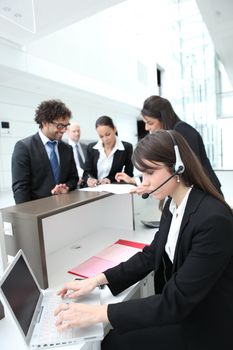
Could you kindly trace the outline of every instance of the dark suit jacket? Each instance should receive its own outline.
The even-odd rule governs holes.
[[[221,184],[212,167],[208,158],[202,138],[198,131],[190,125],[182,121],[178,121],[174,127],[174,131],[175,130],[181,134],[186,140],[200,161],[210,179],[218,191],[218,192],[222,194],[221,189]]]
[[[19,141],[15,145],[12,157],[12,187],[16,204],[22,203],[28,201],[45,197],[50,196],[51,192],[55,185],[51,165],[45,148],[38,133]],[[76,189],[78,180],[78,176],[73,155],[72,147],[61,141],[58,141],[58,149],[60,161],[60,183],[64,183],[69,187],[70,191]]]
[[[138,253],[126,262],[106,271],[105,272],[111,292],[116,295],[145,276],[153,270],[161,287],[160,293],[144,299],[132,300],[122,303],[108,305],[108,312],[109,320],[116,331],[123,332],[157,326],[162,327],[174,324],[180,325],[187,339],[188,349],[197,350],[222,349],[227,350],[233,348],[232,328],[233,324],[233,217],[229,210],[219,201],[195,188],[190,193],[179,233],[171,274],[167,282],[159,281],[164,275],[164,261],[165,247],[172,217],[168,208],[170,200],[166,203],[161,219],[160,228],[153,241],[149,247],[144,248],[143,253]]]
[[[107,178],[109,178],[112,183],[116,182],[115,177],[116,173],[122,171],[124,166],[124,172],[131,177],[133,177],[133,166],[131,158],[133,149],[132,144],[128,143],[129,142],[122,141],[125,149],[123,150],[117,150],[114,155],[113,160],[112,166],[108,175]],[[84,184],[90,175],[97,179],[97,164],[99,157],[99,150],[92,148],[97,144],[95,142],[88,145],[87,152],[87,156],[85,164],[85,168],[83,176]]]

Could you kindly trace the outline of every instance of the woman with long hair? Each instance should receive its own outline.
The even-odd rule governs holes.
[[[181,134],[186,140],[191,148],[198,158],[210,179],[220,194],[222,194],[221,189],[221,185],[212,167],[208,158],[202,138],[198,131],[189,124],[183,121],[178,117],[173,108],[170,102],[166,99],[160,96],[152,95],[145,100],[142,108],[141,113],[143,120],[145,124],[145,130],[151,133],[161,129],[170,130],[175,130]],[[122,174],[117,174],[117,179],[120,181],[124,180],[133,184],[136,182],[134,178],[129,179],[124,173],[120,173]],[[142,192],[140,188],[139,192]]]
[[[227,350],[233,348],[232,326],[233,322],[233,217],[232,210],[215,188],[204,171],[199,161],[182,136],[176,131],[159,130],[155,133],[148,135],[139,142],[133,154],[134,165],[143,173],[143,183],[148,193],[153,192],[153,197],[160,200],[167,199],[161,215],[160,227],[151,244],[125,262],[91,278],[81,281],[68,282],[59,293],[62,297],[67,294],[73,297],[88,293],[99,284],[106,284],[114,296],[148,275],[151,271],[155,271],[155,295],[114,304],[96,306],[71,304],[67,310],[67,304],[63,304],[56,309],[58,329],[88,325],[99,322],[110,322],[112,329],[102,342],[102,350],[138,350],[144,349],[168,350],[172,349],[187,350],[216,350],[220,349]]]
[[[213,169],[207,156],[203,140],[201,136],[198,131],[189,124],[183,121],[178,117],[173,108],[170,102],[166,99],[156,95],[152,95],[145,100],[141,112],[141,114],[145,124],[145,129],[151,133],[161,129],[170,130],[175,130],[181,134],[185,138],[189,145],[196,155],[200,161],[210,179],[218,191],[221,193],[221,185]]]

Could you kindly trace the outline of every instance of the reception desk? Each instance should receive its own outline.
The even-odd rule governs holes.
[[[14,256],[20,247],[22,248],[42,288],[52,287],[58,290],[66,282],[75,277],[67,273],[70,268],[79,264],[102,249],[120,239],[126,239],[139,242],[150,243],[154,235],[154,230],[134,230],[134,208],[133,195],[127,194],[112,194],[104,192],[88,192],[76,190],[68,194],[50,197],[1,209],[4,225],[12,228],[12,234],[4,235],[4,241],[6,255]],[[145,297],[153,294],[153,277],[151,273],[143,280],[114,297],[106,286],[101,292],[101,302],[106,304],[119,302],[138,297]],[[1,349],[5,350],[17,347],[20,350],[28,350],[14,322],[6,309],[5,311],[6,317],[0,321],[0,327]],[[100,350],[100,342],[81,343],[72,346],[73,350]],[[109,330],[109,324],[104,327],[105,335]],[[72,349],[67,346],[59,349]]]
[[[49,197],[1,209],[3,222],[11,228],[4,236],[6,254],[13,257],[21,247],[23,250],[37,278],[41,288],[56,287],[64,283],[64,281],[73,278],[67,272],[68,269],[78,264],[109,244],[120,238],[129,238],[127,232],[133,232],[134,226],[133,195],[127,194],[123,194],[117,195],[104,192],[88,192],[76,190],[67,194]],[[10,232],[12,228],[12,235]]]

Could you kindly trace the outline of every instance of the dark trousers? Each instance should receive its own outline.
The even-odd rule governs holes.
[[[115,330],[111,330],[106,336],[102,342],[101,347],[102,350],[140,350],[144,349],[149,350],[151,349],[156,350],[169,350],[173,349],[182,350],[187,350],[187,348],[183,330],[180,326],[173,326],[159,327],[147,328],[133,331],[125,333],[119,333]]]

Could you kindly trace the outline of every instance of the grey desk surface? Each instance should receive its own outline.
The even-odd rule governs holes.
[[[69,209],[89,203],[112,195],[111,193],[103,192],[88,192],[76,190],[67,194],[57,195],[24,203],[4,208],[1,209],[2,213],[14,213],[14,216],[18,216],[23,217],[24,215],[29,216],[47,217]]]

